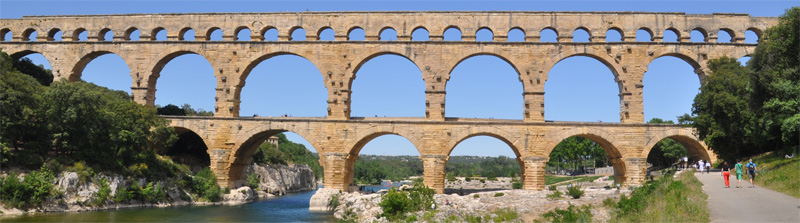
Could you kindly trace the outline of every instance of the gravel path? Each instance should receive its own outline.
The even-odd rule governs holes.
[[[800,222],[800,199],[758,186],[758,185],[751,189],[748,176],[744,175],[742,181],[742,188],[736,188],[735,173],[731,177],[731,187],[725,189],[724,180],[720,172],[712,172],[708,174],[695,173],[695,176],[704,184],[703,189],[708,196],[708,206],[710,210],[710,217],[712,222]]]

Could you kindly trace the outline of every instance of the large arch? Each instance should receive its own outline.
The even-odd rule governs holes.
[[[688,55],[697,55],[699,54],[684,48],[682,48],[675,51],[663,52],[654,52],[651,60],[646,63],[649,68],[650,63],[662,57],[668,56],[675,57],[682,60],[690,65],[695,69],[695,73],[698,77],[701,83],[705,78],[706,74],[704,71],[704,65],[699,62],[703,59],[699,58],[694,58]]]
[[[621,109],[619,105],[624,91],[624,87],[619,75],[620,69],[606,58],[599,56],[593,52],[571,54],[552,59],[555,63],[547,66],[547,72],[542,89],[544,93],[544,118],[548,120],[569,121],[595,121],[616,122],[621,121],[620,114]],[[603,66],[609,70],[610,76],[598,76],[599,71],[603,71]],[[572,103],[585,103],[586,105],[576,108]],[[569,66],[562,64],[581,64],[581,66]],[[616,83],[616,92],[611,88]],[[580,77],[593,79],[580,79],[573,75]],[[589,88],[592,93],[587,93]],[[592,110],[586,109],[592,106]]]
[[[426,86],[422,71],[416,63],[407,57],[397,53],[384,51],[371,54],[363,60],[355,67],[349,83],[349,89],[351,90],[350,103],[351,116],[360,116],[365,117],[376,116],[404,117],[402,116],[425,117],[425,90]],[[384,109],[370,109],[376,106]]]
[[[627,168],[637,168],[635,167],[627,167],[625,163],[619,160],[624,157],[622,153],[612,142],[617,141],[615,136],[607,132],[597,128],[580,127],[576,128],[572,128],[568,130],[554,130],[548,133],[549,136],[545,142],[544,145],[545,150],[542,157],[549,157],[557,145],[567,138],[575,136],[585,138],[593,141],[601,146],[605,151],[613,167],[615,174],[615,181],[619,183],[625,182],[628,177],[626,171]]]
[[[487,99],[487,101],[495,102],[497,106],[487,106],[493,109],[491,114],[471,115],[460,114],[466,117],[486,118],[519,119],[524,119],[524,98],[522,93],[526,91],[525,86],[522,82],[522,77],[518,67],[508,58],[513,58],[513,56],[487,52],[480,52],[462,56],[458,56],[448,62],[446,66],[449,70],[445,79],[445,89],[447,93],[444,100],[449,102],[445,105],[445,114],[462,113],[467,109],[453,110],[454,106],[465,105],[463,104],[474,105],[474,101],[469,101],[488,95],[476,92],[474,88],[460,87],[475,83],[480,87],[485,87],[493,93],[491,96],[502,96],[499,98],[517,98],[515,102]],[[458,78],[456,78],[456,85],[453,85],[453,74],[459,72],[464,72],[471,75],[464,76],[467,78],[481,79],[485,82],[462,82],[467,85],[458,85]],[[514,72],[515,77],[503,75],[501,79],[496,76],[488,76],[509,71],[487,70],[480,69],[488,66],[501,69],[510,68],[510,72]],[[490,86],[493,81],[503,82],[503,87]],[[461,71],[456,69],[460,67],[464,68]],[[514,82],[514,85],[509,86],[510,82]],[[467,63],[463,63],[468,60],[473,62]],[[498,63],[491,60],[503,61]],[[519,86],[519,91],[514,86]]]
[[[157,82],[160,77],[162,72],[167,65],[175,59],[181,56],[190,55],[195,55],[201,57],[208,65],[212,67],[211,73],[212,77],[217,73],[213,71],[213,65],[211,65],[208,59],[208,56],[202,54],[194,51],[180,48],[174,49],[167,49],[155,58],[150,66],[151,70],[147,77],[147,95],[153,97],[147,99],[147,104],[151,106],[155,105],[156,98]],[[192,107],[201,108],[208,111],[214,111],[212,103],[211,108],[196,104]],[[211,96],[206,100],[213,100],[215,96]],[[198,69],[197,65],[191,68]],[[188,102],[184,101],[181,103],[186,103],[193,104]],[[216,78],[214,78],[215,85],[216,87]],[[135,86],[139,85],[138,80]]]
[[[690,157],[694,160],[702,159],[703,160],[710,160],[712,163],[717,161],[717,157],[714,153],[710,153],[707,145],[696,137],[692,129],[684,128],[679,129],[674,129],[662,132],[653,136],[649,137],[640,156],[643,157],[647,157],[656,144],[663,139],[668,138],[675,140],[682,145],[688,150]]]
[[[651,61],[648,65],[647,70],[644,74],[642,79],[643,89],[642,87],[643,108],[645,121],[649,121],[653,118],[660,118],[666,120],[674,120],[678,116],[691,113],[692,104],[696,95],[699,93],[699,89],[701,85],[701,79],[694,72],[697,68],[686,62],[686,59],[682,59],[678,57],[665,55]]]
[[[355,184],[355,166],[358,159],[359,155],[367,144],[380,137],[390,135],[398,136],[407,140],[413,145],[418,154],[423,154],[421,150],[419,139],[410,131],[401,129],[377,128],[371,128],[370,130],[364,131],[360,131],[356,137],[357,141],[351,142],[346,144],[345,148],[349,149],[349,150],[345,164],[345,170],[346,172],[344,182],[350,185]]]
[[[178,141],[173,145],[169,147],[165,153],[168,156],[175,162],[187,165],[192,172],[197,172],[211,165],[211,159],[208,146],[207,138],[188,128],[180,127],[174,127],[176,133],[179,137]]]
[[[273,123],[273,125],[258,125],[241,135],[250,137],[236,139],[235,145],[239,146],[232,149],[228,158],[229,167],[221,166],[217,167],[215,172],[226,174],[223,176],[218,175],[218,179],[225,180],[229,187],[243,186],[246,178],[245,173],[245,168],[253,162],[253,155],[260,144],[267,140],[270,137],[283,132],[292,132],[298,135],[310,143],[310,144],[319,154],[323,154],[324,149],[319,146],[320,144],[313,138],[309,138],[310,135],[308,126],[299,126],[290,124],[278,123]],[[320,159],[320,164],[324,163]]]
[[[93,51],[82,55],[78,61],[73,67],[68,77],[67,77],[69,81],[76,81],[81,80],[83,74],[82,73],[88,64],[98,57],[103,56],[109,54],[113,54],[119,56],[126,64],[129,70],[133,67],[130,61],[132,61],[124,56],[126,55],[120,53],[107,50],[102,50],[100,51]],[[132,84],[134,77],[130,77]]]
[[[327,106],[326,100],[328,99],[327,86],[321,72],[314,62],[301,55],[290,52],[276,52],[253,58],[247,65],[240,75],[234,91],[234,97],[239,103],[240,115],[267,116],[280,116],[286,114],[305,116],[314,116],[323,117],[327,114],[326,110]],[[249,105],[255,105],[249,103],[248,99],[257,100],[265,98],[263,94],[253,97],[249,92],[256,90],[262,93],[267,90],[269,95],[279,95],[287,92],[272,92],[284,90],[288,91],[293,85],[297,89],[301,89],[306,93],[301,95],[290,95],[277,98],[272,98],[268,101],[258,101],[266,104],[287,105],[280,110],[270,109],[266,110],[260,109],[254,109],[259,106],[245,107]],[[287,64],[299,65],[296,67],[288,67],[277,64],[273,61],[283,61]],[[253,87],[245,89],[248,77],[251,83],[259,83]],[[250,76],[255,73],[262,74],[255,77]],[[264,88],[257,88],[263,85],[269,86]],[[295,102],[300,105],[291,105]],[[276,76],[275,72],[280,72]]]
[[[471,156],[475,155],[480,156],[488,156],[492,157],[496,156],[494,161],[499,162],[503,162],[513,160],[519,168],[517,175],[502,176],[504,173],[488,172],[482,171],[481,176],[489,179],[497,177],[512,177],[510,178],[520,177],[520,182],[525,183],[525,163],[522,158],[523,154],[522,150],[524,145],[520,142],[509,132],[504,131],[497,128],[488,127],[479,129],[473,132],[462,132],[453,136],[446,146],[447,150],[446,157],[443,161],[440,174],[446,177],[449,169],[454,172],[458,167],[456,163],[451,164],[449,160],[455,156]],[[501,144],[496,142],[497,140],[506,146],[514,153],[511,156],[499,155],[502,151],[494,150],[490,152],[496,155],[476,154],[475,148],[469,148],[471,144],[482,144],[486,150],[490,148],[485,146],[499,146],[501,150],[507,150]],[[508,188],[496,187],[498,188],[485,188],[485,190],[489,190],[510,189]],[[455,148],[459,148],[460,155],[454,155]],[[467,175],[471,173],[462,173],[460,174],[453,173],[454,177],[463,174]],[[513,165],[503,164],[502,167],[513,167]],[[448,189],[445,183],[443,189]],[[499,148],[497,147],[490,147],[493,149]],[[471,149],[473,151],[463,151]],[[508,171],[512,171],[510,168]]]

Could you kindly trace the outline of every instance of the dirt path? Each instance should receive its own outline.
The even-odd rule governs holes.
[[[711,222],[800,222],[800,199],[758,186],[751,188],[748,180],[745,175],[742,180],[742,188],[736,188],[735,174],[731,176],[731,187],[725,189],[724,180],[720,172],[712,172],[708,174],[695,173],[695,176],[704,184],[703,189],[708,196],[708,206],[710,210],[710,214]]]

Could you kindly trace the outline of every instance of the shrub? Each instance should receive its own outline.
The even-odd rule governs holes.
[[[407,222],[417,222],[418,220],[416,216],[414,215],[410,215],[404,220]]]
[[[434,201],[433,198],[434,190],[418,182],[410,191],[406,192],[397,190],[393,188],[386,194],[382,195],[382,199],[378,206],[382,206],[383,212],[381,215],[392,221],[398,220],[402,219],[403,215],[408,212],[424,210],[432,205]]]
[[[491,212],[497,216],[493,218],[494,222],[506,222],[514,220],[518,218],[519,218],[519,214],[515,211],[511,209],[505,208],[501,209],[500,209],[493,211],[495,212]]]
[[[591,222],[593,216],[591,213],[591,205],[585,205],[580,208],[576,208],[575,206],[570,204],[567,209],[563,210],[557,208],[554,210],[541,215],[549,221],[556,222],[568,222],[587,223]]]
[[[546,198],[556,200],[561,199],[562,192],[561,192],[557,190],[552,190],[552,193],[547,195],[546,194]]]
[[[497,181],[499,180],[495,177],[489,177],[488,180],[491,181]]]
[[[334,210],[340,205],[339,194],[334,194],[330,199],[328,205],[328,207],[331,209],[329,210]]]
[[[485,179],[481,179],[479,180],[481,183],[485,183],[487,181]]]
[[[197,173],[192,180],[192,192],[196,194],[201,198],[208,201],[215,202],[221,200],[222,190],[216,182],[216,176],[209,168],[205,168]]]
[[[495,192],[494,197],[499,197],[504,196],[504,193],[500,192],[496,193]]]
[[[512,181],[512,189],[522,189],[523,185],[523,183],[519,180],[516,179]]]
[[[73,166],[73,171],[77,173],[79,180],[81,183],[85,183],[89,181],[94,175],[94,172],[92,168],[87,166],[85,161],[78,161],[80,162],[75,162]]]
[[[464,216],[464,220],[465,222],[474,223],[479,223],[484,222],[481,220],[483,220],[481,216],[476,216],[471,214],[467,214]]]
[[[465,181],[470,182],[472,180],[471,177],[465,177]]]
[[[118,187],[114,195],[113,200],[113,201],[117,203],[128,202],[132,198],[132,194],[129,192],[127,188],[122,188]]]
[[[248,186],[254,190],[259,190],[260,179],[258,175],[254,173],[251,174],[247,176],[247,186]]]
[[[141,193],[143,200],[152,203],[157,203],[166,199],[166,193],[164,189],[161,184],[158,183],[154,186],[152,182],[149,182],[145,188],[141,189]]]
[[[480,198],[480,195],[478,194],[474,194],[473,197],[476,198]]]
[[[584,193],[584,191],[579,187],[581,186],[571,186],[573,187],[568,187],[567,194],[568,195],[576,199],[581,197]]]
[[[456,181],[458,179],[453,175],[455,174],[449,173],[447,174],[446,175],[446,180],[452,182]]]
[[[0,200],[2,200],[5,205],[17,208],[26,209],[32,207],[39,207],[48,198],[56,194],[55,188],[53,183],[55,179],[54,175],[44,164],[39,171],[33,171],[27,175],[21,180],[13,173],[6,177],[0,180]]]
[[[98,183],[100,187],[99,191],[93,195],[93,199],[91,203],[91,205],[95,206],[99,206],[103,204],[105,201],[109,199],[111,191],[106,179],[105,178],[101,178]]]

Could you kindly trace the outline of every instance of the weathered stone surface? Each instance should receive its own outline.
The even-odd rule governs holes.
[[[339,190],[330,189],[326,188],[319,188],[316,192],[311,198],[309,204],[309,210],[314,211],[328,211],[332,209],[329,205],[331,198],[335,195],[341,194]]]
[[[309,166],[297,164],[289,166],[281,165],[265,165],[251,164],[246,171],[247,176],[253,173],[257,175],[260,180],[259,188],[255,188],[256,191],[263,191],[267,193],[280,196],[289,193],[308,190],[312,190],[317,187],[313,171]]]

